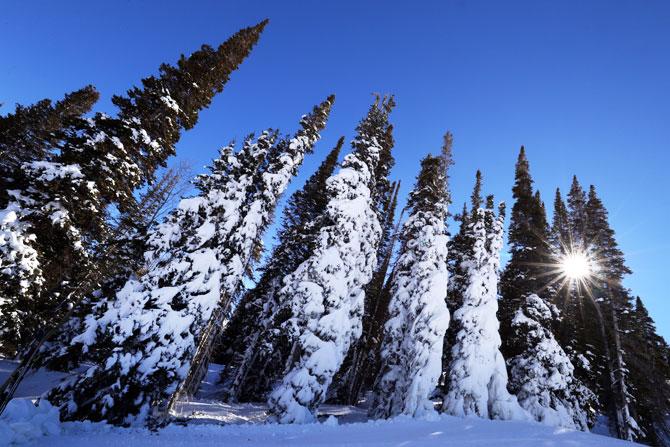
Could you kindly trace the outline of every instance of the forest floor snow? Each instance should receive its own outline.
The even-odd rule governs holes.
[[[0,445],[18,444],[54,447],[106,446],[115,447],[158,446],[165,447],[193,445],[208,446],[325,447],[384,446],[408,447],[467,446],[510,446],[519,447],[552,446],[631,446],[631,443],[593,434],[549,427],[534,423],[493,421],[474,418],[465,419],[442,415],[432,420],[419,420],[402,417],[384,421],[367,421],[364,408],[326,405],[320,409],[320,423],[301,425],[280,425],[264,423],[266,418],[264,404],[228,404],[217,401],[215,379],[218,375],[217,365],[213,365],[197,397],[190,402],[181,402],[176,409],[176,416],[188,420],[187,424],[174,424],[155,432],[142,429],[113,427],[105,424],[84,422],[59,423],[52,407],[35,408],[30,404],[38,396],[59,382],[66,374],[41,370],[33,374],[23,382],[10,408],[0,419]],[[12,361],[0,360],[0,381],[4,380],[17,364]]]

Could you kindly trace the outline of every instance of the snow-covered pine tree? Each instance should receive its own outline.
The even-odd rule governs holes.
[[[477,416],[486,418],[507,420],[511,419],[524,420],[528,418],[527,414],[522,410],[514,396],[507,392],[507,372],[504,360],[500,351],[501,342],[497,317],[498,299],[497,289],[499,276],[500,252],[502,248],[504,229],[504,204],[500,205],[498,216],[491,208],[477,208],[470,215],[469,236],[473,241],[472,252],[465,258],[464,265],[467,276],[467,286],[463,293],[462,305],[453,315],[453,320],[459,321],[461,328],[455,337],[455,343],[452,347],[451,362],[448,371],[448,390],[444,397],[442,410],[447,413],[459,416]],[[492,197],[488,202],[492,206]]]
[[[281,292],[282,300],[290,300],[293,317],[289,320],[294,341],[284,380],[272,392],[269,399],[270,412],[276,420],[282,423],[300,423],[314,420],[317,407],[323,402],[331,382],[341,365],[351,345],[362,333],[361,321],[364,303],[364,287],[370,281],[376,266],[376,253],[381,234],[381,230],[374,207],[373,190],[376,184],[375,175],[382,147],[381,143],[390,129],[388,117],[394,102],[377,100],[357,128],[357,136],[352,143],[353,151],[345,157],[339,172],[327,181],[328,204],[324,218],[327,223],[319,232],[315,249],[309,258],[285,279],[285,285]]]
[[[3,314],[23,316],[10,320],[19,325],[0,332],[11,355],[27,347],[30,341],[68,316],[70,307],[91,293],[109,267],[98,265],[105,262],[107,254],[96,251],[113,236],[106,221],[108,207],[113,206],[123,212],[135,203],[134,191],[154,178],[154,173],[174,151],[182,130],[194,127],[200,110],[209,105],[214,95],[220,92],[231,74],[249,53],[267,22],[241,30],[215,50],[207,45],[187,57],[182,56],[176,67],[163,64],[158,77],[144,78],[142,88],[134,88],[125,96],[114,96],[112,102],[120,109],[117,118],[100,113],[87,120],[83,118],[99,96],[91,86],[75,92],[53,106],[46,100],[2,118],[2,124],[9,130],[0,134],[1,176],[0,205],[3,217],[2,232],[8,240],[19,241],[0,253],[2,266],[7,275],[2,278]],[[24,257],[26,262],[15,262]],[[23,249],[25,256],[16,250]]]
[[[254,176],[276,137],[276,133],[265,132],[256,141],[248,137],[239,153],[235,154],[232,146],[225,147],[211,165],[211,174],[199,176],[196,184],[201,191],[198,196],[182,200],[179,205],[151,235],[145,257],[145,271],[131,277],[112,299],[100,301],[85,321],[85,332],[74,338],[73,343],[82,345],[82,350],[97,359],[98,366],[91,367],[86,374],[64,383],[50,393],[48,399],[56,405],[62,405],[61,415],[63,419],[81,419],[104,420],[116,424],[128,424],[147,417],[154,394],[169,392],[166,388],[174,379],[164,373],[144,378],[140,374],[151,373],[160,363],[166,370],[181,366],[177,361],[172,365],[161,361],[162,354],[158,347],[172,356],[178,340],[181,346],[194,345],[193,334],[188,329],[193,322],[203,324],[197,313],[192,317],[189,305],[200,311],[205,304],[211,310],[219,299],[220,268],[215,251],[230,229],[225,226],[230,220],[234,224]],[[158,332],[162,326],[166,332],[167,339]],[[172,321],[169,325],[162,321],[171,316]],[[196,300],[190,296],[195,293],[200,294]],[[177,329],[177,341],[172,335]],[[153,351],[156,358],[149,357]]]
[[[173,209],[191,184],[190,169],[187,164],[183,163],[178,166],[165,169],[156,180],[144,191],[140,194],[137,202],[119,214],[112,224],[111,229],[113,235],[107,238],[108,242],[97,251],[106,253],[106,262],[98,264],[97,269],[107,268],[102,275],[104,279],[97,290],[83,299],[67,322],[60,327],[54,339],[45,344],[37,362],[52,369],[67,371],[74,370],[81,362],[90,361],[89,355],[96,352],[81,353],[81,343],[72,343],[72,339],[84,330],[84,319],[91,314],[93,307],[99,300],[111,300],[132,274],[139,272],[144,268],[144,254],[147,249],[147,237],[154,227],[163,221],[167,213]]]
[[[81,375],[53,390],[47,398],[61,407],[61,418],[103,420],[120,425],[162,422],[166,405],[193,375],[193,366],[203,344],[216,335],[209,330],[215,311],[225,313],[258,247],[262,233],[269,222],[276,202],[301,163],[319,137],[318,132],[324,127],[334,98],[330,97],[301,120],[301,129],[293,138],[280,140],[275,146],[276,132],[265,132],[255,141],[249,136],[239,154],[234,154],[231,146],[224,149],[212,165],[210,174],[200,176],[196,182],[201,194],[182,201],[168,219],[151,233],[145,255],[146,271],[142,276],[132,276],[113,300],[100,302],[94,314],[87,318],[85,331],[73,341],[84,344],[84,350],[97,349],[100,362]]]
[[[0,352],[7,356],[16,356],[62,311],[59,288],[64,280],[74,280],[73,266],[58,266],[64,263],[76,263],[87,265],[88,253],[82,244],[83,238],[100,239],[104,233],[103,216],[97,185],[87,178],[79,165],[62,163],[58,150],[72,141],[85,122],[84,116],[98,99],[98,93],[89,86],[65,96],[63,100],[53,103],[46,99],[28,107],[18,106],[14,113],[0,118],[0,188],[0,307]]]
[[[328,400],[337,403],[353,405],[357,404],[360,396],[365,387],[369,387],[376,377],[371,377],[376,356],[379,352],[386,312],[380,307],[388,306],[387,295],[384,290],[392,255],[396,236],[393,231],[396,224],[395,219],[395,212],[400,182],[393,182],[393,194],[388,196],[384,208],[384,212],[380,214],[382,231],[382,235],[377,253],[377,267],[371,280],[365,288],[366,300],[362,322],[362,334],[349,351],[328,392]]]
[[[511,369],[509,387],[510,391],[516,395],[520,405],[530,413],[537,421],[548,425],[587,430],[593,424],[595,414],[592,403],[596,396],[575,377],[574,368],[568,356],[558,343],[550,329],[560,317],[558,309],[535,294],[531,294],[526,297],[526,304],[520,308],[512,321],[512,325],[515,330],[513,343],[518,343],[531,348],[522,354],[508,360]]]
[[[552,240],[566,236],[559,234],[550,237],[544,206],[538,193],[533,194],[532,181],[527,160],[522,149],[516,168],[516,180],[513,192],[515,200],[509,238],[511,259],[505,270],[501,284],[503,296],[501,303],[501,322],[505,328],[503,350],[510,367],[510,390],[518,393],[519,402],[537,420],[548,423],[585,429],[590,420],[586,417],[587,408],[592,405],[592,394],[574,375],[574,367],[566,353],[556,341],[554,332],[558,327],[558,313],[543,295],[554,297],[556,291],[552,284],[550,261],[556,263],[556,248],[549,245]],[[556,381],[557,375],[563,375],[564,381]],[[556,226],[564,227],[564,222],[556,222]]]
[[[395,269],[391,288],[390,317],[386,324],[381,356],[381,368],[369,414],[376,418],[386,418],[402,414],[413,416],[428,416],[435,413],[433,402],[429,398],[437,385],[441,371],[443,341],[449,322],[449,314],[446,303],[448,273],[447,268],[447,237],[445,223],[448,196],[445,163],[442,158],[429,155],[422,160],[421,167],[414,190],[410,194],[407,207],[410,215],[403,227],[401,238],[402,247]]]
[[[449,278],[447,300],[448,308],[452,316],[463,305],[463,295],[468,285],[468,274],[465,261],[473,256],[474,241],[470,227],[470,215],[475,215],[482,202],[481,191],[481,173],[478,169],[474,187],[471,196],[471,203],[470,214],[468,212],[467,205],[464,203],[461,213],[455,216],[455,220],[460,222],[459,230],[454,237],[450,238],[448,250],[448,259]],[[445,395],[449,387],[449,369],[451,362],[452,347],[456,341],[456,336],[461,329],[460,321],[452,318],[444,340],[442,376],[440,382],[441,393]]]
[[[386,261],[391,256],[395,210],[397,202],[396,194],[399,183],[391,183],[388,177],[395,162],[392,152],[395,143],[393,137],[393,127],[389,126],[382,138],[377,139],[381,147],[379,160],[375,172],[376,184],[372,191],[373,202],[382,230],[381,237],[377,251],[377,267],[372,278],[365,288],[365,294],[364,313],[362,321],[362,333],[348,352],[329,390],[329,399],[334,402],[354,405],[358,402],[362,389],[366,383],[374,380],[374,376],[370,376],[371,370],[370,365],[373,360],[381,342],[380,338],[375,338],[374,333],[381,334],[380,330],[384,323],[377,318],[381,315],[378,311],[383,298],[381,293],[389,265]],[[391,96],[388,100],[391,107],[395,104]]]
[[[284,209],[281,227],[277,235],[277,244],[273,250],[256,286],[244,295],[222,335],[222,342],[217,348],[220,352],[219,356],[226,366],[220,379],[225,386],[224,398],[231,401],[244,400],[258,401],[266,398],[272,383],[278,379],[284,368],[290,349],[283,325],[291,317],[290,304],[279,301],[283,278],[294,271],[313,251],[316,237],[323,223],[322,217],[327,206],[326,182],[336,168],[344,137],[341,137],[314,174],[308,179],[303,187],[292,195]]]

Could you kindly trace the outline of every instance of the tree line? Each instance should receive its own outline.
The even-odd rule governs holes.
[[[608,219],[607,211],[594,186],[585,191],[575,177],[565,200],[556,189],[551,223],[539,191],[534,188],[524,147],[517,160],[508,238],[510,261],[501,267],[506,206],[483,194],[483,176],[478,170],[471,198],[458,214],[450,215],[449,171],[453,165],[453,136],[447,131],[437,154],[424,157],[406,205],[398,210],[399,180],[392,180],[394,96],[378,97],[358,124],[350,150],[339,163],[345,144],[342,136],[310,178],[286,201],[274,247],[261,266],[262,237],[273,218],[278,202],[306,156],[313,152],[336,99],[331,94],[298,120],[297,130],[287,136],[272,128],[222,147],[206,173],[193,178],[195,193],[172,205],[184,190],[185,170],[164,168],[183,131],[190,128],[254,47],[268,21],[240,30],[217,48],[206,46],[170,65],[113,100],[117,116],[91,112],[99,93],[90,85],[57,101],[44,100],[0,117],[0,353],[23,362],[1,389],[2,409],[25,374],[40,365],[69,372],[88,364],[86,371],[62,383],[43,397],[59,407],[62,420],[90,419],[120,425],[145,424],[154,427],[166,424],[177,401],[196,392],[211,360],[223,364],[221,399],[228,401],[267,401],[271,419],[285,424],[314,421],[321,403],[359,404],[364,398],[374,419],[405,415],[424,417],[439,413],[507,420],[525,420],[582,430],[605,426],[618,438],[669,446],[670,351],[641,300],[621,284],[629,271]],[[589,268],[579,277],[565,274],[565,263],[576,257]],[[244,276],[258,275],[253,288],[243,287]],[[459,226],[451,235],[447,226],[454,220]]]

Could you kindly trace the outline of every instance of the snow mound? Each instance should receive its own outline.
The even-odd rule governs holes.
[[[38,438],[49,435],[59,435],[61,432],[61,427],[58,409],[45,400],[40,400],[37,406],[29,399],[12,399],[0,418],[0,445],[16,445],[32,443]]]

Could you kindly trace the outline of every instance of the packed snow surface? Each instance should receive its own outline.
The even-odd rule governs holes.
[[[52,409],[46,403],[40,408],[28,406],[33,397],[46,391],[66,375],[42,370],[27,378],[8,411],[0,420],[0,445],[11,445],[9,439],[17,445],[26,445],[56,447],[155,446],[165,447],[193,445],[206,446],[321,447],[388,446],[400,447],[481,446],[493,445],[502,447],[569,446],[600,447],[605,446],[633,446],[633,443],[573,430],[552,428],[534,422],[494,421],[474,417],[464,418],[442,415],[432,420],[414,419],[404,416],[389,420],[361,422],[365,420],[365,408],[323,405],[320,410],[319,423],[296,425],[265,424],[265,404],[241,404],[231,405],[201,398],[193,402],[183,402],[178,409],[181,416],[189,416],[188,425],[171,425],[157,432],[133,428],[124,429],[98,423],[81,422],[55,423]],[[4,380],[17,362],[0,360],[0,380]],[[203,388],[213,387],[209,380],[220,371],[214,364]],[[13,430],[13,438],[8,438],[8,427]]]
[[[33,445],[54,447],[103,446],[181,446],[188,445],[211,446],[311,446],[405,446],[409,447],[456,446],[483,446],[487,445],[520,447],[551,446],[631,446],[627,442],[565,429],[553,429],[539,424],[508,421],[493,421],[477,418],[461,418],[443,415],[436,420],[430,421],[400,417],[392,420],[338,425],[332,417],[321,423],[302,425],[257,424],[229,425],[194,424],[186,426],[172,425],[154,434],[146,430],[113,428],[97,424],[75,423],[64,423],[60,435],[42,437],[34,441]]]

